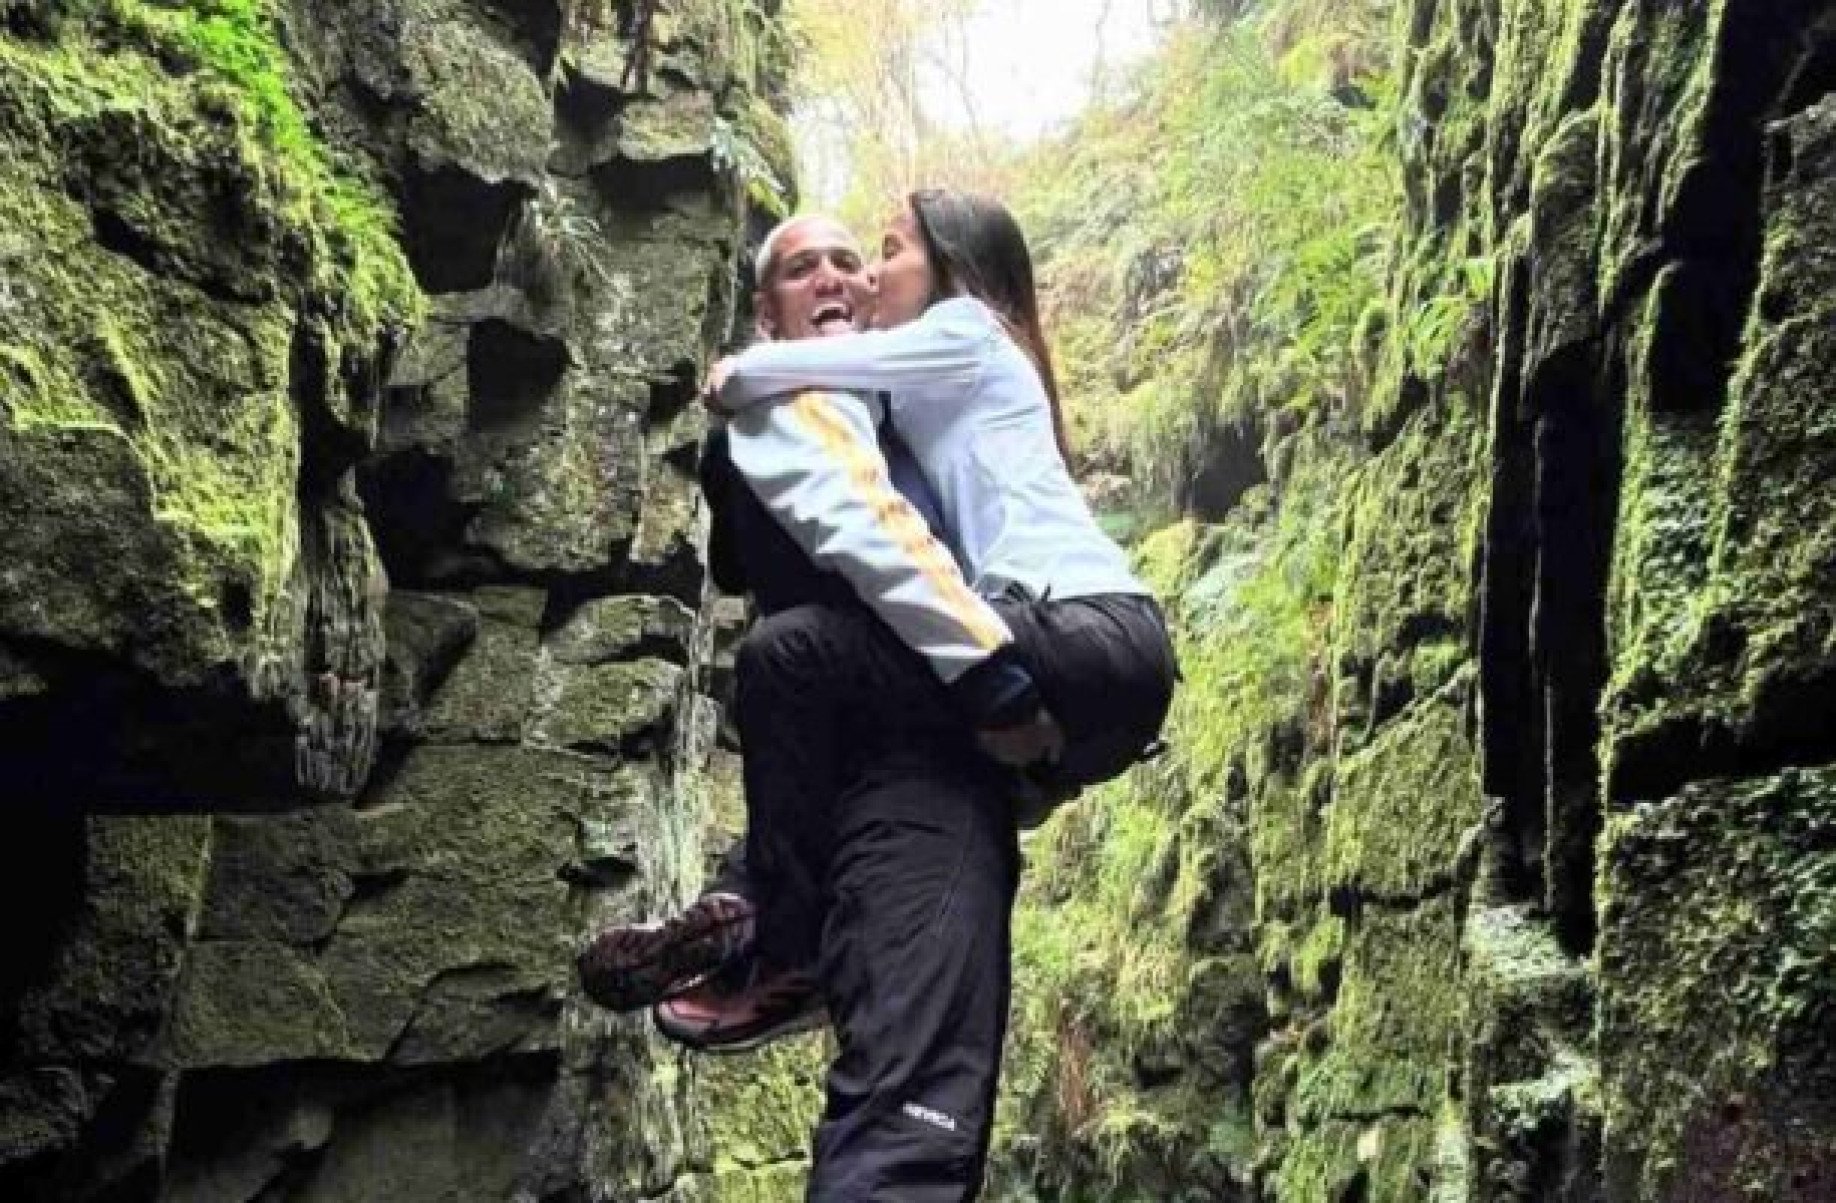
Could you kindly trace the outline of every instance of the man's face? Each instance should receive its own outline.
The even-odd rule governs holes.
[[[768,338],[792,340],[852,332],[865,327],[871,319],[876,285],[851,234],[841,224],[826,218],[815,217],[782,230],[776,242],[769,281],[754,300],[761,330]]]

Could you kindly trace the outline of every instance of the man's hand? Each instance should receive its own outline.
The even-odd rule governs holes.
[[[984,752],[1001,764],[1014,768],[1024,768],[1040,763],[1054,763],[1062,756],[1066,742],[1063,730],[1049,712],[1042,707],[1029,720],[1011,727],[981,730],[978,734],[978,740]]]
[[[718,360],[711,366],[703,389],[702,400],[706,407],[718,413],[726,412],[720,404],[719,395],[733,371],[733,357],[727,356]]]

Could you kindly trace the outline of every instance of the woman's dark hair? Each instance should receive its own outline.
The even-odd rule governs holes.
[[[999,317],[1034,364],[1049,399],[1054,436],[1068,466],[1070,457],[1053,363],[1041,326],[1032,260],[1019,224],[1005,207],[991,198],[944,189],[924,189],[909,194],[908,203],[933,273],[933,302],[957,295],[973,296],[985,304]]]

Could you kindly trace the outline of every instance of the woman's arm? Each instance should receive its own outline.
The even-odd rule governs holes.
[[[720,408],[733,413],[766,399],[808,388],[894,394],[922,388],[929,394],[970,397],[979,379],[989,339],[1000,332],[980,317],[985,311],[975,302],[948,301],[936,306],[916,320],[894,329],[801,340],[761,343],[723,362],[711,384]]]

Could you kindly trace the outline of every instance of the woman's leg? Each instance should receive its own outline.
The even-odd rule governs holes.
[[[1048,785],[1070,792],[1114,778],[1131,766],[1157,738],[1164,723],[1179,673],[1161,610],[1151,598],[1138,595],[1106,595],[1040,601],[1016,589],[994,604],[1013,632],[1017,657],[1032,675],[1052,715],[1064,730],[1067,748],[1059,763],[1044,777]]]
[[[692,987],[716,971],[749,955],[754,942],[756,909],[752,901],[755,891],[745,864],[743,838],[728,848],[716,878],[682,911],[666,920],[617,924],[602,931],[577,955],[576,968],[585,995],[600,1005],[616,1011],[637,1011]]]
[[[777,969],[813,965],[827,902],[824,884],[832,842],[834,801],[841,790],[881,748],[928,737],[964,740],[953,706],[928,666],[873,615],[858,605],[806,604],[761,618],[739,645],[735,667],[734,719],[740,735],[748,820],[743,853],[729,856],[725,876],[741,888],[707,891],[682,913],[661,924],[625,924],[606,930],[587,947],[578,964],[588,996],[613,1009],[630,1010],[671,996],[737,956],[754,952]]]

